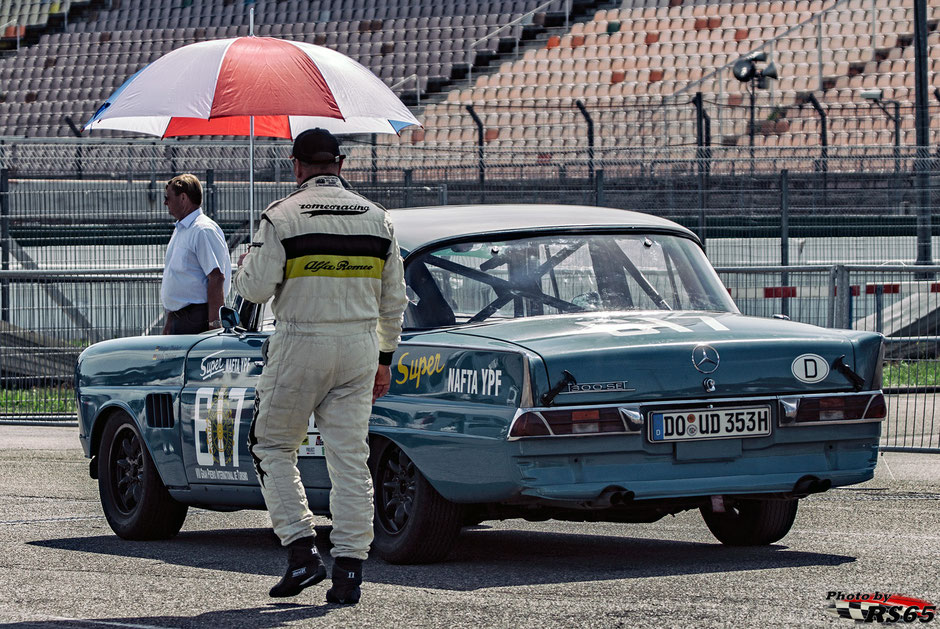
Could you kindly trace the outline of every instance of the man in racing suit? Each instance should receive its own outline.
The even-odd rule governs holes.
[[[314,545],[313,519],[296,464],[299,447],[307,435],[308,420],[312,412],[324,443],[327,467],[332,485],[330,503],[334,565],[327,601],[351,604],[359,602],[363,563],[373,538],[372,484],[368,466],[368,423],[373,401],[389,391],[391,357],[399,342],[406,299],[402,261],[390,218],[383,208],[344,188],[339,175],[344,157],[334,136],[321,128],[299,134],[291,152],[298,189],[265,209],[248,253],[243,255],[233,282],[238,293],[252,302],[263,303],[272,296],[276,328],[268,343],[265,366],[257,388],[255,414],[249,438],[256,469],[275,533],[289,552],[288,569],[283,579],[269,592],[274,597],[292,596],[325,578],[326,571]]]

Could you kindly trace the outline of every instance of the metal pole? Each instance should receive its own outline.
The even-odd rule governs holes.
[[[255,219],[254,190],[254,116],[250,116],[249,133],[249,231],[250,241],[253,241]]]
[[[711,120],[707,112],[706,113],[703,108],[703,115],[705,126],[705,150],[704,148],[705,165],[706,183],[708,183],[708,178],[710,175],[710,170],[711,146],[712,142],[711,133]]]
[[[936,99],[940,102],[940,88],[935,87],[933,93]],[[937,155],[938,153],[938,157],[940,157],[940,148],[938,148]]]
[[[895,130],[894,135],[894,149],[895,167],[894,169],[896,174],[900,172],[900,142],[901,130],[900,107],[900,103],[897,101],[892,101],[894,108],[894,126]]]
[[[698,234],[704,251],[706,242],[706,216],[705,212],[706,200],[705,194],[706,182],[705,170],[700,170],[698,174],[698,194],[699,204],[698,227]]]
[[[465,107],[471,116],[477,127],[478,133],[478,156],[479,174],[480,196],[481,202],[485,202],[486,197],[485,184],[484,144],[484,129],[482,121],[475,111],[473,105],[466,105]]]
[[[781,239],[780,262],[781,266],[789,266],[789,196],[788,173],[788,169],[782,169],[780,175],[781,209]],[[788,299],[784,293],[782,297],[781,308],[781,314],[789,316]],[[781,286],[786,287],[789,283],[788,272],[781,272]]]
[[[413,169],[407,169],[403,171],[404,183],[404,207],[411,207],[413,204],[412,192],[413,182]]]
[[[694,96],[692,102],[696,109],[696,139],[697,149],[696,153],[698,168],[698,203],[699,207],[698,224],[698,234],[704,249],[706,238],[705,225],[706,221],[705,210],[706,203],[705,199],[706,177],[705,159],[706,123],[706,115],[704,111],[702,92],[698,91]]]
[[[696,141],[697,149],[696,154],[699,174],[704,170],[703,157],[704,159],[705,131],[704,127],[705,121],[702,92],[698,91],[692,98],[692,102],[696,109]]]
[[[586,108],[581,100],[577,100],[575,103],[578,108],[585,119],[587,123],[588,139],[588,159],[589,181],[593,181],[594,177],[594,124],[592,119]]]
[[[598,169],[595,174],[595,205],[600,207],[605,206],[606,202],[604,184],[604,169]]]
[[[372,132],[371,137],[371,162],[372,184],[375,185],[377,184],[377,172],[378,168],[377,163],[377,134]]]
[[[10,242],[9,217],[10,213],[9,200],[9,170],[3,167],[0,171],[0,246],[3,250],[0,254],[0,268],[5,271],[9,270],[10,258]],[[10,305],[9,280],[4,278],[0,284],[0,321],[10,321],[9,311]]]
[[[836,273],[837,305],[837,320],[834,326],[845,329],[851,329],[851,287],[849,283],[849,273],[844,265],[835,265]]]
[[[249,118],[249,184],[249,242],[253,242],[254,228],[254,132],[254,117],[252,114]],[[251,7],[249,13],[249,36],[254,36],[254,7]]]
[[[754,161],[755,127],[756,87],[754,78],[752,78],[750,82],[750,121],[749,128],[750,150],[751,173],[753,174],[755,166]]]
[[[917,157],[915,165],[917,174],[917,186],[919,194],[919,204],[917,234],[917,253],[916,264],[927,265],[932,264],[932,232],[928,166],[929,124],[927,61],[928,57],[927,46],[927,0],[914,0],[915,58],[915,121],[917,145]]]
[[[206,214],[215,221],[216,217],[216,198],[215,193],[216,191],[214,177],[214,169],[207,169],[206,174],[206,184],[205,189],[206,193],[204,203],[206,207]]]
[[[820,118],[820,131],[821,153],[820,170],[822,174],[823,182],[823,204],[827,203],[828,186],[827,182],[828,176],[828,143],[827,116],[814,94],[811,93],[806,96],[806,100],[813,106]]]

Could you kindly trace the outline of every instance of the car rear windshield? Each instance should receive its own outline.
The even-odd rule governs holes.
[[[516,239],[501,239],[457,242],[408,258],[405,271],[409,302],[404,325],[409,328],[429,328],[499,319],[517,318],[586,311],[610,312],[632,310],[693,310],[737,312],[732,300],[699,246],[687,238],[665,234],[603,234],[549,235]]]

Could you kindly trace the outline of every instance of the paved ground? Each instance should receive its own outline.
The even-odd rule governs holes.
[[[827,612],[827,592],[894,592],[940,603],[936,561],[940,549],[940,455],[884,454],[873,482],[810,497],[802,503],[793,531],[779,543],[767,548],[733,549],[715,543],[696,512],[642,525],[491,522],[464,532],[455,550],[444,563],[428,566],[393,566],[376,559],[367,561],[363,603],[350,609],[323,604],[324,586],[314,587],[286,603],[274,603],[265,593],[281,574],[283,558],[263,512],[215,513],[193,509],[180,536],[167,542],[133,543],[115,537],[101,514],[95,482],[90,479],[73,428],[0,426],[0,623],[14,627],[448,627],[851,627],[853,623]],[[321,551],[328,553],[323,526]]]

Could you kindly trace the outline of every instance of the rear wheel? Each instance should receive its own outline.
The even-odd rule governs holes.
[[[701,512],[707,526],[714,536],[725,545],[739,546],[768,545],[781,539],[788,533],[794,522],[798,506],[798,500],[769,500],[747,499],[738,501],[726,508],[725,513],[718,513],[702,508]]]
[[[375,493],[374,549],[381,558],[391,563],[406,564],[429,563],[442,560],[451,549],[461,529],[463,514],[461,506],[444,499],[428,482],[410,459],[396,444],[383,439],[374,447],[370,461]]]
[[[175,536],[181,528],[186,516],[188,507],[174,500],[163,485],[161,480],[135,423],[127,414],[122,412],[112,417],[104,429],[98,455],[98,478],[100,499],[107,521],[115,533],[124,539],[135,540],[165,539]]]

